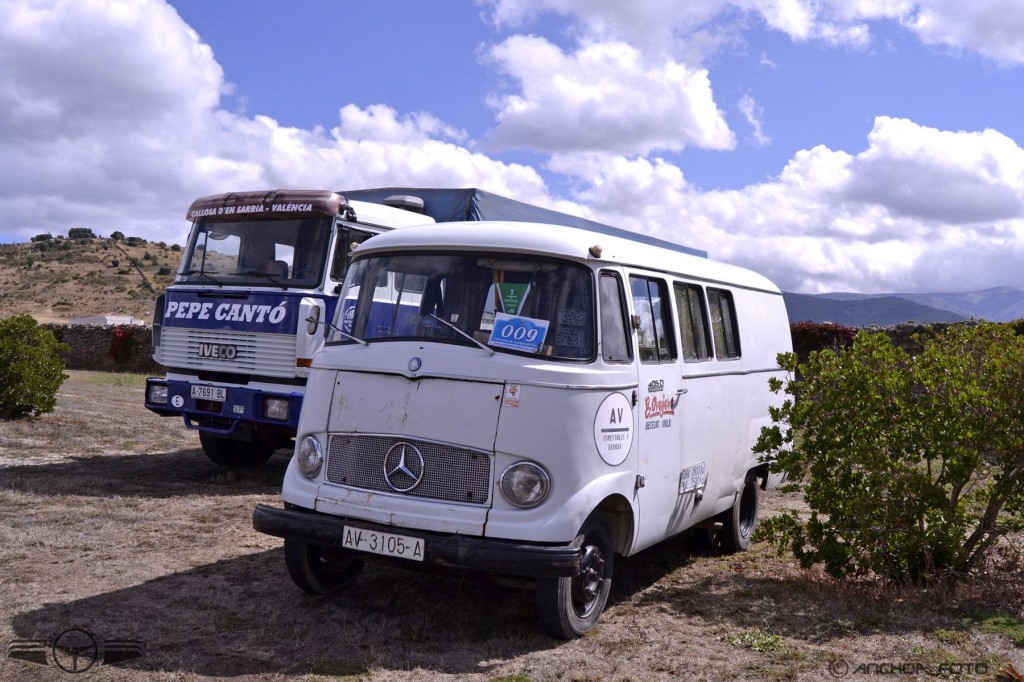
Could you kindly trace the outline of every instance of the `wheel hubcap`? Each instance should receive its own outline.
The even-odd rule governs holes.
[[[598,547],[591,545],[586,547],[582,558],[580,575],[572,580],[572,589],[574,606],[578,615],[585,616],[596,602],[604,580],[604,572],[605,562],[602,552]]]

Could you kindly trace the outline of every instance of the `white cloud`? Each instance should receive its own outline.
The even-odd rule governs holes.
[[[687,146],[729,150],[734,144],[733,136],[714,101],[707,71],[669,61],[647,64],[642,53],[623,42],[587,44],[571,55],[563,53],[557,46],[540,37],[514,36],[489,51],[490,60],[521,85],[521,93],[492,97],[491,104],[497,111],[498,124],[490,143],[499,148],[526,148],[547,152],[612,151],[625,154],[649,152],[653,150],[681,150]]]
[[[997,61],[1018,64],[1024,63],[1024,5],[1016,0],[974,0],[970,2],[962,2],[955,0],[927,0],[920,3],[914,12],[903,16],[904,23],[926,43],[944,45],[978,52]]]
[[[972,51],[998,61],[1016,64],[1024,63],[1024,4],[1017,0],[691,0],[684,3],[671,3],[654,0],[619,2],[612,0],[479,0],[490,9],[490,15],[497,24],[519,27],[545,12],[553,12],[572,17],[579,22],[578,31],[594,40],[622,40],[655,52],[682,55],[694,38],[706,50],[703,55],[691,55],[690,64],[699,61],[724,43],[734,40],[736,14],[759,18],[768,26],[798,41],[816,40],[835,45],[865,46],[871,41],[870,24],[883,21],[898,22],[916,34],[922,42]]]
[[[923,220],[957,224],[986,222],[1021,217],[1024,180],[1024,153],[1013,140],[993,130],[979,132],[948,132],[920,126],[908,120],[879,117],[869,137],[870,149],[858,157],[853,171],[854,177],[844,191],[845,198],[884,205],[893,213]]]
[[[751,128],[751,140],[755,146],[764,146],[770,144],[771,138],[764,133],[762,120],[763,114],[763,109],[750,94],[745,94],[740,100],[737,107]]]
[[[222,191],[282,187],[346,187],[397,184],[477,186],[547,205],[553,204],[537,171],[524,165],[503,163],[463,147],[468,135],[425,113],[401,115],[386,106],[342,107],[335,130],[286,128],[265,115],[245,116],[219,109],[220,94],[231,90],[211,51],[163,0],[83,0],[55,3],[44,0],[30,0],[0,4],[0,135],[0,166],[5,172],[0,193],[0,231],[26,238],[41,232],[62,233],[72,226],[89,226],[101,235],[117,231],[158,240],[183,242],[188,226],[183,214],[194,197]]]
[[[868,137],[868,147],[857,155],[820,146],[796,153],[776,179],[737,190],[699,192],[687,184],[678,168],[662,160],[602,156],[556,157],[556,171],[576,176],[581,184],[577,198],[591,207],[598,219],[707,251],[713,257],[764,272],[785,290],[812,293],[831,291],[891,292],[983,289],[1019,280],[1019,264],[1024,256],[1024,150],[994,130],[977,133],[937,131],[908,121],[880,117]]]

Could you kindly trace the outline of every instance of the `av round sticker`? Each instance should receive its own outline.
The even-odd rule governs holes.
[[[628,398],[621,394],[615,393],[606,397],[599,408],[594,423],[594,433],[595,443],[601,457],[608,465],[615,466],[622,463],[628,455],[631,445],[634,427],[632,407]]]

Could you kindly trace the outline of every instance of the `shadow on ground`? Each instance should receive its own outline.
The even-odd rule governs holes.
[[[46,496],[72,495],[95,496],[113,495],[164,498],[196,494],[224,496],[279,492],[291,451],[286,449],[278,450],[266,464],[257,467],[227,468],[215,465],[199,449],[183,449],[171,452],[152,454],[103,455],[74,456],[55,463],[5,466],[0,467],[0,490],[10,490]]]

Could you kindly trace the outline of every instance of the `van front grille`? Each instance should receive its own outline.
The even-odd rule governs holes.
[[[391,436],[358,434],[332,434],[329,439],[326,477],[329,482],[361,489],[442,501],[486,506],[490,501],[493,459],[488,453],[435,442]],[[422,458],[422,470],[419,463],[417,451]]]

